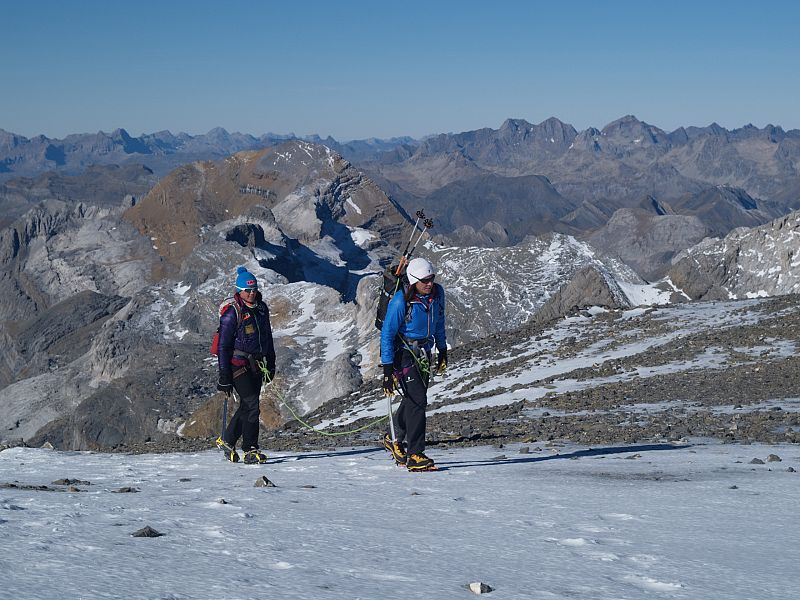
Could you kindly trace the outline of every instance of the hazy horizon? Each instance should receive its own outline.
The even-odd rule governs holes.
[[[62,136],[49,136],[42,134],[49,139],[63,139],[68,135],[82,135],[105,134],[109,135],[118,129],[122,129],[135,138],[167,131],[173,135],[187,134],[193,137],[210,133],[214,129],[222,126],[215,126],[205,131],[197,131],[193,132],[172,130],[168,128],[157,131],[148,131],[134,132],[123,126],[108,130],[86,131],[74,131]],[[403,134],[383,137],[370,135],[358,138],[338,138],[330,136],[340,143],[371,139],[380,139],[384,140],[396,138],[410,137],[419,140],[442,134],[457,134],[477,130],[484,127],[475,127],[459,131],[444,131],[432,132],[419,136],[411,136]],[[306,134],[298,134],[294,132],[274,131],[232,131],[222,127],[228,134],[234,134],[250,135],[257,138],[264,135],[308,137],[316,135],[325,140],[329,134],[314,132]],[[798,130],[795,128],[787,128],[778,123],[769,123],[759,126],[751,122],[734,127],[726,127],[719,123],[715,123],[731,131],[751,125],[762,129],[769,126],[779,127],[786,131]],[[681,125],[673,129],[667,129],[658,125],[660,124],[645,121],[648,125],[656,127],[670,133],[681,127],[685,128],[694,127],[702,128],[712,126],[715,122],[699,125],[695,124]],[[629,115],[622,115],[606,123],[589,125],[598,129],[602,129],[611,123]],[[30,139],[37,136],[27,135],[0,127],[0,129]],[[502,125],[504,121],[493,126],[484,126],[497,131]],[[569,121],[558,117],[553,117],[566,124],[573,125]],[[507,117],[507,119],[526,120],[522,117]],[[539,124],[543,121],[534,122],[528,121],[535,125]],[[575,127],[579,132],[585,129]]]

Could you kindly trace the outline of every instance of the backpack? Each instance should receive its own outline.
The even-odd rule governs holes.
[[[237,328],[241,320],[241,314],[239,306],[235,299],[232,297],[224,300],[219,307],[219,318],[232,306],[236,312],[237,322]],[[210,354],[215,357],[218,356],[219,342],[219,324],[212,340],[210,350]]]
[[[376,311],[375,326],[379,330],[383,329],[382,328],[390,300],[398,290],[402,289],[404,293],[410,285],[404,269],[399,277],[395,274],[398,269],[398,265],[393,265],[384,270],[382,284],[379,289],[379,294],[378,303]]]
[[[379,297],[376,311],[375,326],[378,330],[382,329],[389,303],[395,293],[401,289],[406,294],[410,284],[404,269],[399,278],[396,274],[398,267],[395,265],[386,269],[383,274],[383,283],[379,290]],[[407,322],[411,319],[411,304],[406,300],[406,309],[405,318]],[[433,299],[438,295],[438,284],[435,284],[431,293]]]

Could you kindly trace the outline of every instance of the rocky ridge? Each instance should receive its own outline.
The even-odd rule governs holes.
[[[723,236],[735,227],[760,225],[799,207],[798,168],[800,161],[800,132],[768,126],[761,130],[751,126],[729,131],[714,125],[704,128],[678,129],[670,134],[628,115],[599,130],[591,128],[581,132],[553,118],[535,126],[522,120],[508,120],[497,130],[488,129],[436,136],[424,141],[411,155],[360,163],[407,211],[416,206],[441,206],[444,213],[476,188],[497,207],[493,219],[506,235],[482,235],[458,228],[469,227],[479,233],[488,220],[480,209],[459,214],[457,220],[443,219],[444,228],[438,233],[483,244],[507,244],[518,238],[519,212],[534,204],[537,226],[578,236],[589,235],[605,252],[626,259],[639,275],[652,280],[663,276],[674,254],[700,241],[706,235]],[[547,178],[548,189],[529,188],[523,195],[517,190],[532,176]],[[642,206],[653,203],[670,209],[664,214]]]
[[[167,130],[133,137],[124,129],[117,129],[110,133],[101,132],[69,135],[62,139],[49,138],[42,135],[29,138],[0,129],[0,182],[15,177],[35,177],[47,171],[70,175],[77,174],[100,165],[145,165],[159,176],[163,176],[179,166],[193,162],[222,159],[240,151],[257,150],[278,145],[290,140],[300,140],[319,145],[323,144],[344,156],[354,159],[370,156],[402,146],[413,147],[417,142],[407,137],[382,140],[373,138],[340,143],[330,137],[324,140],[315,135],[300,138],[292,133],[286,135],[267,133],[257,137],[248,134],[230,133],[223,128],[217,127],[204,134],[194,136],[184,133],[173,134]]]
[[[722,239],[710,238],[676,256],[668,275],[670,283],[692,299],[730,299],[800,293],[800,212],[794,212],[760,227],[736,229]]]

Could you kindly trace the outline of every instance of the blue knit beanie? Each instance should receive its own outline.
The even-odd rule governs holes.
[[[243,266],[239,266],[237,269],[236,288],[239,290],[250,288],[258,288],[257,278]]]

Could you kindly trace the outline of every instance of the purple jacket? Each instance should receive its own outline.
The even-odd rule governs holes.
[[[265,358],[270,372],[274,374],[276,360],[268,309],[267,305],[262,301],[259,293],[254,307],[250,308],[242,300],[237,292],[233,297],[236,307],[231,306],[220,316],[218,362],[220,371],[230,370],[234,367],[242,366],[248,363],[246,359],[233,356],[234,350],[239,350],[253,355],[258,359]],[[238,307],[240,318],[237,325],[237,311]]]

